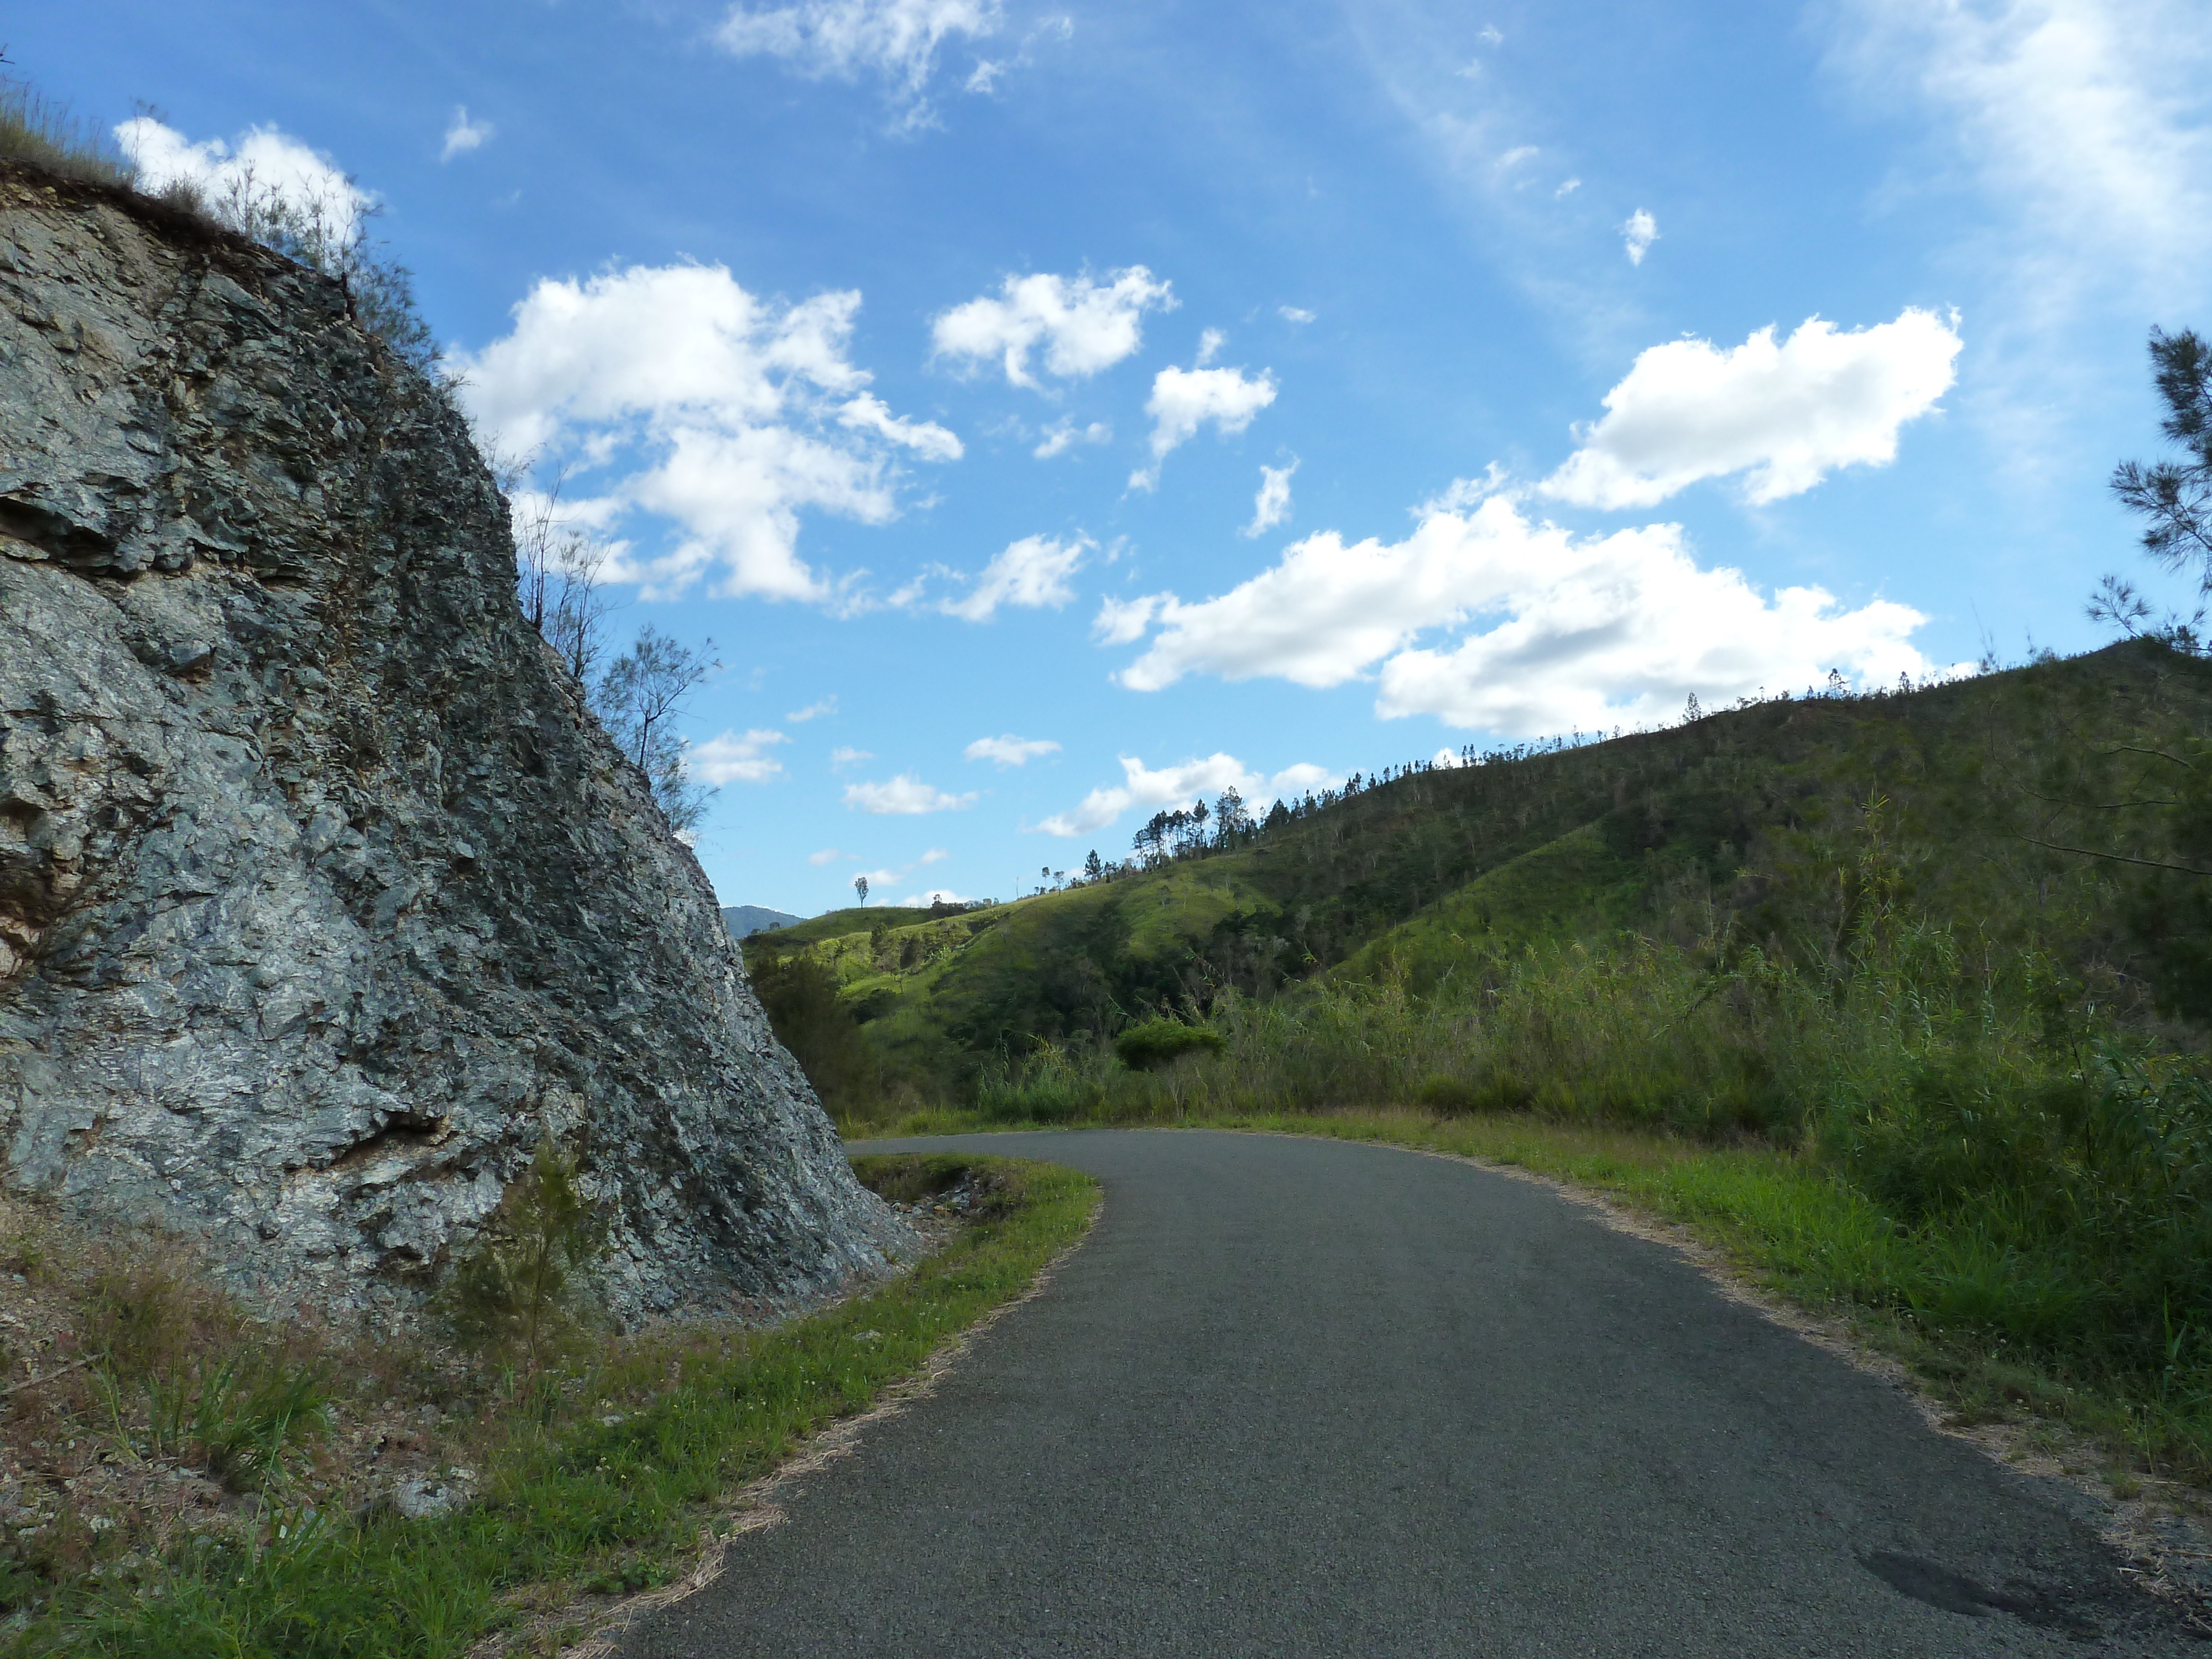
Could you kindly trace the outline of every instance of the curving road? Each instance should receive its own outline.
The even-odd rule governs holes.
[[[858,1454],[786,1489],[787,1524],[741,1539],[714,1584],[639,1623],[623,1650],[633,1659],[1085,1656],[1716,1656],[2206,1655],[2156,1602],[2129,1587],[2069,1490],[2021,1476],[1928,1429],[1901,1395],[1724,1298],[1668,1249],[1614,1232],[1542,1188],[1456,1163],[1385,1148],[1274,1137],[1184,1132],[1079,1132],[871,1144],[866,1150],[968,1148],[1048,1159],[1100,1176],[1108,1200],[1093,1235],[1039,1299],[1014,1310],[928,1398],[869,1430]]]

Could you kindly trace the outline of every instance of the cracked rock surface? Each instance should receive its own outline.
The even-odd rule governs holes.
[[[604,1289],[621,1315],[812,1297],[915,1249],[912,1232],[854,1180],[810,1085],[770,1032],[705,878],[518,608],[506,510],[456,411],[355,325],[338,285],[255,248],[167,223],[113,198],[0,169],[0,1133],[8,1182],[88,1214],[199,1234],[249,1297],[402,1312],[414,1306],[550,1133],[574,1152],[611,1223]]]

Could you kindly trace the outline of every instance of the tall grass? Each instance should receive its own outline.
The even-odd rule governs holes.
[[[119,187],[134,184],[137,171],[105,132],[23,82],[0,78],[0,159],[24,163],[52,174]]]

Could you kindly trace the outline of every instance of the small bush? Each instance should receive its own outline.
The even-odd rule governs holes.
[[[595,1261],[604,1243],[605,1227],[575,1184],[576,1164],[549,1138],[540,1144],[528,1170],[508,1188],[472,1251],[462,1259],[441,1297],[451,1330],[462,1343],[506,1355],[533,1377],[576,1333],[585,1312],[579,1277]]]
[[[1115,1039],[1115,1051],[1124,1065],[1135,1071],[1147,1071],[1162,1067],[1187,1054],[1200,1051],[1217,1055],[1224,1052],[1224,1040],[1218,1031],[1207,1027],[1189,1025],[1162,1017],[1127,1029]]]

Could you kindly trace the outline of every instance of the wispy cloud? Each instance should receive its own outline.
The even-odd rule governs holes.
[[[444,134],[441,161],[447,163],[459,155],[477,150],[495,136],[495,129],[489,121],[471,121],[465,106],[457,106]]]
[[[1010,733],[1000,736],[980,738],[970,743],[963,752],[968,760],[989,759],[1002,768],[1022,766],[1029,760],[1060,751],[1062,746],[1058,741],[1045,739],[1024,739]]]
[[[1633,212],[1621,228],[1624,248],[1632,264],[1639,266],[1659,234],[1656,219],[1649,211],[1640,208]]]
[[[1248,538],[1255,538],[1289,518],[1291,508],[1291,479],[1300,463],[1294,458],[1286,467],[1261,466],[1262,482],[1255,496],[1253,519],[1238,532]]]
[[[713,37],[719,46],[737,58],[763,56],[781,59],[794,72],[809,78],[852,81],[871,75],[881,82],[896,115],[896,126],[909,131],[932,125],[936,116],[927,94],[942,46],[952,39],[981,40],[996,33],[1004,20],[998,0],[800,0],[800,3],[756,9],[742,5],[732,8]]]
[[[979,796],[972,792],[957,795],[930,786],[910,775],[902,774],[884,782],[860,782],[847,786],[842,797],[847,806],[877,815],[921,815],[971,806]]]
[[[684,755],[685,771],[714,787],[735,782],[757,783],[767,781],[783,772],[781,763],[767,752],[770,747],[789,741],[782,732],[752,728],[740,736],[730,730],[714,738],[689,747]]]

